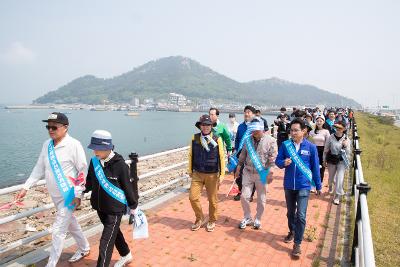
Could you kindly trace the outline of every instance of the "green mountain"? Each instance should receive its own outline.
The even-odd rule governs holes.
[[[196,100],[208,98],[216,100],[229,100],[239,102],[246,102],[261,105],[273,104],[278,105],[306,105],[325,104],[330,106],[335,105],[342,105],[360,107],[358,103],[353,100],[325,91],[313,86],[296,84],[275,78],[244,83],[238,82],[214,71],[189,58],[177,56],[158,59],[147,63],[119,76],[108,79],[99,78],[89,75],[78,78],[54,91],[48,93],[34,101],[34,103],[77,103],[96,104],[101,103],[105,100],[118,103],[126,103],[131,101],[133,97],[146,98],[151,97],[157,99],[167,98],[168,94],[172,92],[179,93]]]

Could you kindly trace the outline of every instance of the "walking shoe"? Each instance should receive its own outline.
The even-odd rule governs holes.
[[[131,252],[129,252],[126,256],[122,256],[115,264],[114,267],[122,267],[131,262],[133,258]]]
[[[240,228],[238,229],[245,229],[246,227],[247,226],[253,224],[253,220],[250,218],[244,218],[240,223],[238,227]]]
[[[253,229],[258,230],[261,228],[261,222],[257,219],[255,219],[254,222]]]
[[[201,220],[196,220],[194,224],[192,224],[191,229],[192,231],[196,231],[199,230],[204,223],[204,219],[199,219]]]
[[[340,201],[339,198],[335,198],[333,201],[333,204],[338,205],[339,205]]]
[[[90,251],[91,250],[84,251],[80,249],[78,249],[75,253],[75,254],[67,261],[71,263],[76,262],[80,260],[88,255],[89,255]]]
[[[207,231],[209,232],[213,232],[215,228],[215,222],[208,222],[206,228]]]
[[[294,238],[294,232],[290,232],[292,231],[288,232],[288,235],[284,238],[284,242],[286,243],[290,243]]]
[[[301,248],[300,244],[295,244],[293,245],[292,256],[296,257],[300,257],[301,253]]]
[[[333,193],[333,189],[330,185],[328,191],[331,196]]]
[[[236,201],[239,201],[241,197],[241,193],[239,193],[235,196],[234,197],[233,199]]]

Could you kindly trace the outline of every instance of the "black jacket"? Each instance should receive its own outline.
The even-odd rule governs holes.
[[[116,153],[108,162],[106,162],[103,168],[104,174],[111,183],[124,191],[128,206],[132,209],[136,209],[138,205],[138,197],[137,180],[132,182],[130,181],[129,174],[129,169],[122,156]],[[91,204],[94,209],[102,212],[108,214],[118,215],[126,212],[126,206],[109,195],[101,186],[96,178],[92,161],[91,160],[86,181],[86,186],[85,193],[92,191],[91,198]]]
[[[264,126],[264,131],[268,131],[269,129],[268,123],[266,119],[262,117],[259,118],[262,120],[263,120]]]

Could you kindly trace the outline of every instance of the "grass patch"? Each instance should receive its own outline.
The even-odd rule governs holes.
[[[320,215],[319,211],[317,211],[314,215],[314,220],[317,221]]]
[[[316,240],[317,232],[317,228],[314,226],[311,225],[309,226],[305,229],[304,235],[304,239],[309,242],[314,242],[312,241]]]
[[[312,267],[319,267],[320,265],[320,258],[319,257],[315,257],[313,260],[312,265]]]
[[[188,257],[186,258],[190,261],[193,262],[197,260],[197,258],[191,253],[192,254]]]
[[[376,262],[376,266],[400,266],[400,256],[398,246],[398,241],[400,238],[400,232],[398,229],[398,223],[400,220],[400,155],[399,151],[400,145],[400,127],[393,126],[393,122],[389,119],[364,113],[356,113],[356,119],[362,152],[361,157],[363,167],[364,179],[368,182],[372,189],[368,194],[368,203],[374,246]]]

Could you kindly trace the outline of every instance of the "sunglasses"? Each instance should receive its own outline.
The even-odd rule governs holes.
[[[47,130],[50,130],[55,131],[59,128],[64,127],[62,126],[58,126],[60,127],[55,126],[51,126],[47,125],[45,126]]]

